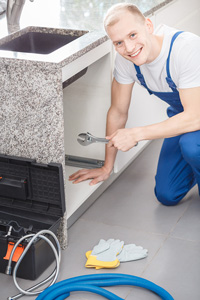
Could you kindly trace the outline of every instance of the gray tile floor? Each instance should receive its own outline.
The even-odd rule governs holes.
[[[109,272],[130,274],[150,280],[164,288],[172,295],[175,300],[200,300],[200,217],[200,204],[197,187],[194,187],[181,203],[174,207],[165,207],[158,203],[154,195],[154,178],[161,141],[153,141],[125,171],[99,198],[81,217],[69,230],[69,245],[66,251],[62,251],[62,262],[59,280],[63,280],[67,278],[87,274],[97,274]],[[101,238],[105,239],[112,238],[124,240],[126,244],[134,243],[148,249],[149,253],[147,258],[138,261],[123,263],[116,269],[104,270],[85,269],[84,265],[86,261],[85,252],[97,244]],[[161,299],[156,295],[141,288],[123,286],[108,288],[122,298],[128,300],[152,300]],[[0,273],[0,287],[2,300],[18,292],[13,285],[12,278]],[[106,298],[86,292],[73,292],[69,298],[75,300],[98,300]],[[20,285],[25,288],[34,284],[33,282],[18,279]],[[22,299],[34,299],[36,297],[23,297]],[[43,277],[48,274],[50,269],[41,276]]]

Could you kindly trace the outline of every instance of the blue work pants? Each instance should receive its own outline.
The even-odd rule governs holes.
[[[190,132],[176,137],[168,138],[164,140],[160,155],[157,169],[157,173],[155,178],[156,182],[155,189],[155,194],[158,200],[163,204],[168,206],[175,205],[182,199],[193,186],[197,183],[200,191],[200,131],[196,131],[194,132]]]

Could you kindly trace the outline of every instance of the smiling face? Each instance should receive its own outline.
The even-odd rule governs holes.
[[[161,49],[161,44],[159,38],[153,35],[153,26],[152,22],[148,19],[142,19],[128,11],[122,11],[116,23],[113,24],[106,27],[106,30],[108,35],[112,41],[115,48],[117,52],[125,58],[131,61],[135,64],[139,66],[143,64],[152,62],[158,55]]]

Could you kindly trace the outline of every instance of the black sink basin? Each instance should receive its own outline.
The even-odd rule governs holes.
[[[63,46],[80,37],[81,36],[66,35],[54,33],[34,32],[28,32],[12,40],[1,45],[0,46],[0,50],[6,50],[20,52],[32,53],[43,54],[48,54],[58,49]]]

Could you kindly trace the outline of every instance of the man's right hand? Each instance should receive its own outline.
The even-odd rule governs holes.
[[[89,184],[91,186],[96,184],[102,181],[105,181],[109,177],[111,172],[106,169],[106,167],[102,166],[104,167],[93,169],[82,169],[76,172],[69,176],[69,181],[74,181],[71,183],[76,184],[86,180],[92,179]]]

